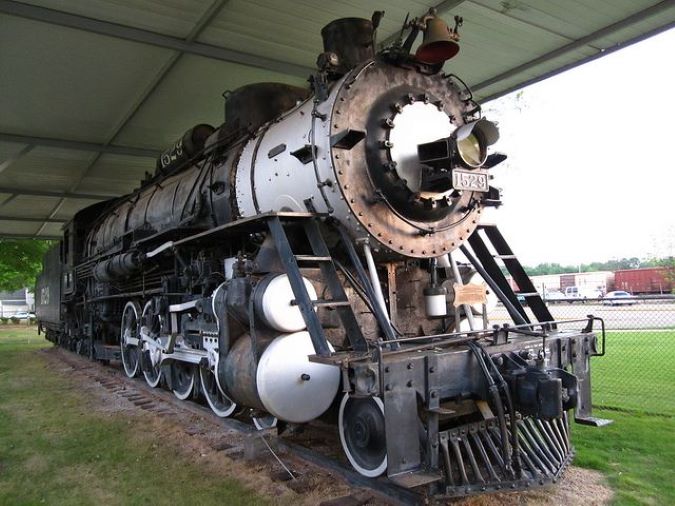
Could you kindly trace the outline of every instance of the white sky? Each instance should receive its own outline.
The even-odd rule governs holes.
[[[492,170],[495,185],[503,189],[503,206],[492,216],[524,265],[546,262],[571,264],[625,257],[667,256],[675,254],[675,56],[675,29],[664,33],[524,89],[519,101],[514,93],[484,105],[485,117],[498,121],[502,137],[492,150],[506,153],[510,158]]]

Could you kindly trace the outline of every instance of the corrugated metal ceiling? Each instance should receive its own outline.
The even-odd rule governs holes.
[[[363,1],[353,0],[38,0],[20,2],[0,0],[0,236],[56,237],[63,222],[79,209],[104,198],[132,191],[146,171],[154,169],[154,156],[194,123],[220,124],[223,116],[222,92],[255,81],[276,81],[302,85],[311,72],[321,47],[320,29],[338,17],[369,17],[375,9],[387,10],[377,35],[380,41],[393,41],[407,13],[418,17],[433,5],[417,0]],[[464,0],[446,0],[434,5],[449,24],[456,13],[464,17],[460,54],[445,67],[464,78],[481,100],[493,98],[675,25],[675,0]]]

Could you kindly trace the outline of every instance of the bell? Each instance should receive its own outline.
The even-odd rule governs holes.
[[[423,41],[416,52],[416,58],[423,62],[431,64],[438,64],[450,59],[458,53],[459,49],[458,43],[456,42],[457,34],[452,32],[446,23],[441,19],[437,17],[432,17],[426,21]]]

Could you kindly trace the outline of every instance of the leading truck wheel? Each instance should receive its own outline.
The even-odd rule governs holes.
[[[120,340],[121,356],[125,374],[130,378],[136,377],[139,371],[140,359],[140,350],[138,345],[140,336],[140,321],[141,309],[139,304],[134,301],[128,301],[123,310],[121,323]]]
[[[384,410],[384,405],[381,399],[377,397],[361,398],[351,396],[347,393],[341,401],[339,413],[339,434],[343,449],[348,459],[356,471],[360,474],[367,477],[377,477],[384,473],[387,468],[387,457]]]
[[[256,417],[252,417],[253,423],[257,430],[264,430],[274,428],[277,426],[278,420],[274,415],[268,415]]]

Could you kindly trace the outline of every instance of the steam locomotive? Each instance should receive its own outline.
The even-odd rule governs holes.
[[[100,361],[121,360],[126,376],[143,375],[149,386],[166,386],[180,399],[202,396],[217,416],[247,416],[260,429],[333,417],[346,459],[362,476],[384,475],[402,487],[422,487],[439,496],[458,496],[502,489],[518,489],[555,482],[572,458],[568,413],[574,410],[576,421],[596,425],[604,422],[591,416],[590,357],[604,354],[604,340],[592,330],[597,319],[556,323],[496,226],[480,222],[487,208],[501,205],[500,191],[491,185],[490,171],[506,157],[487,150],[499,137],[497,126],[484,118],[468,87],[456,75],[441,73],[445,62],[459,51],[459,17],[452,29],[433,13],[405,22],[398,41],[376,52],[375,33],[382,12],[370,19],[339,19],[323,28],[324,47],[308,90],[277,83],[257,83],[240,88],[226,95],[226,121],[217,129],[203,123],[192,128],[158,159],[156,168],[133,193],[81,209],[65,227],[61,243],[46,254],[36,291],[39,326],[50,341]],[[514,322],[490,327],[487,312],[498,299]],[[526,311],[510,287],[500,263],[514,276],[530,307]],[[423,42],[411,53],[421,31]]]

